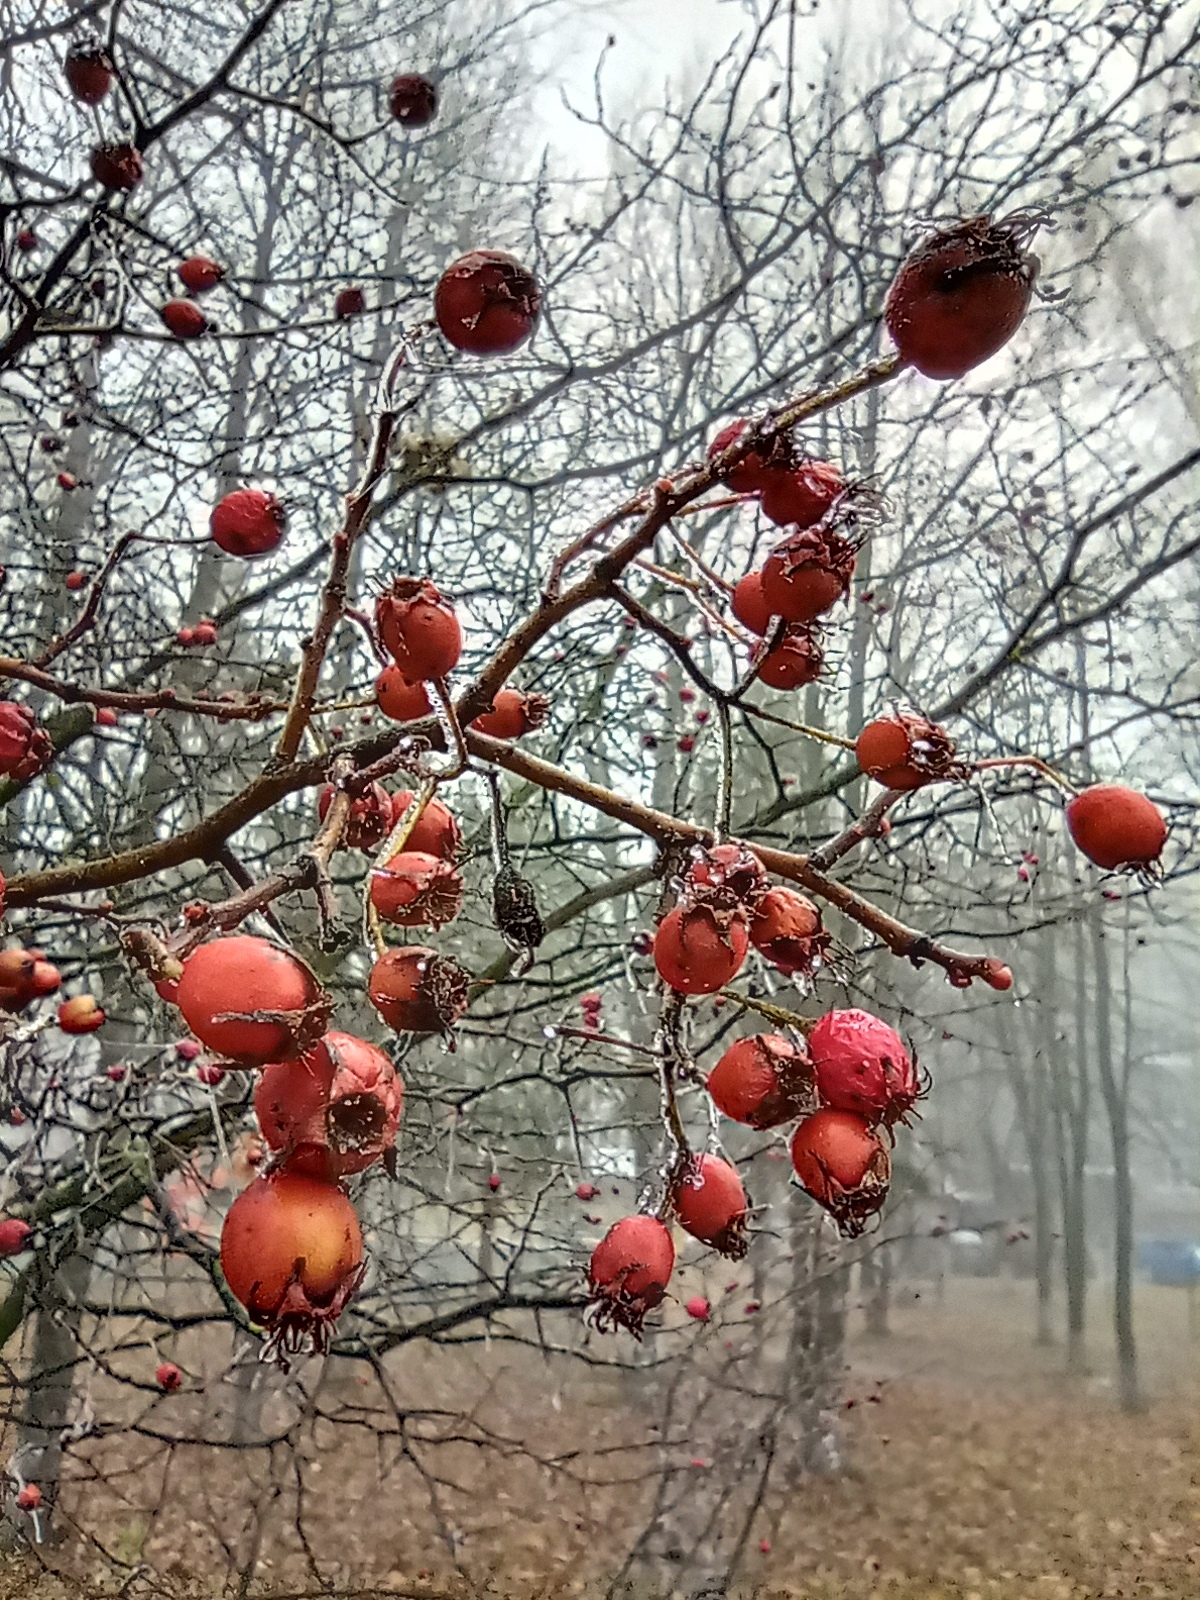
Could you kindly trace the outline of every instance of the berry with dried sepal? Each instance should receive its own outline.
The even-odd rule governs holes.
[[[1040,263],[1025,247],[1048,218],[1042,213],[1021,210],[995,222],[989,214],[966,219],[924,238],[907,256],[886,295],[884,321],[904,361],[932,379],[959,378],[1002,348],[1019,328],[1029,306]]]
[[[450,601],[428,579],[402,578],[394,581],[389,590],[376,600],[375,619],[381,640],[408,681],[427,681],[444,677],[457,665],[462,649],[462,632]]]
[[[176,1000],[190,1029],[207,1048],[247,1066],[298,1058],[319,1039],[328,1024],[332,1002],[310,970],[295,954],[258,936],[228,935],[201,945],[185,961]]]
[[[0,776],[24,780],[35,776],[53,760],[54,748],[49,735],[39,726],[33,713],[25,706],[13,701],[0,701]]]
[[[881,1139],[862,1117],[847,1111],[822,1109],[801,1121],[791,1140],[791,1159],[798,1178],[805,1191],[833,1217],[843,1235],[854,1238],[862,1232],[868,1219],[879,1211],[886,1200],[891,1176],[890,1156]]]
[[[352,286],[339,290],[334,303],[334,314],[337,319],[344,320],[360,315],[366,308],[365,294],[360,287]]]
[[[721,481],[736,492],[744,494],[760,493],[766,486],[772,470],[785,470],[793,464],[793,453],[789,436],[777,432],[769,442],[757,443],[738,464],[722,474]],[[710,464],[726,451],[739,442],[754,425],[749,419],[738,419],[720,430],[708,447],[707,459]]]
[[[420,74],[399,74],[392,80],[389,93],[389,110],[392,118],[405,127],[416,128],[427,126],[434,118],[437,112],[438,98],[436,85],[427,77]]]
[[[818,680],[824,667],[824,659],[822,647],[811,625],[790,625],[780,643],[763,655],[757,666],[758,681],[779,690],[792,690],[805,686]]]
[[[112,143],[96,147],[91,153],[90,165],[93,178],[111,192],[130,192],[142,181],[144,169],[141,153],[133,146],[126,143]]]
[[[749,943],[745,920],[737,916],[729,917],[724,926],[709,906],[680,906],[667,913],[655,933],[653,950],[656,967],[663,980],[677,992],[692,995],[714,993],[732,980],[743,965]]]
[[[450,1038],[452,1029],[468,1008],[470,975],[450,958],[424,947],[407,946],[387,951],[376,961],[369,976],[367,994],[370,1002],[394,1031],[421,1033],[439,1032]]]
[[[87,105],[98,105],[109,92],[115,72],[113,61],[106,51],[98,45],[78,45],[70,48],[64,63],[64,73],[73,96]]]
[[[376,703],[384,715],[393,721],[402,722],[417,720],[431,714],[433,709],[425,684],[419,681],[414,682],[405,677],[398,666],[392,664],[385,668],[376,679],[375,688]]]
[[[496,739],[511,740],[542,727],[549,713],[551,703],[548,696],[537,693],[526,693],[510,688],[501,688],[493,698],[491,710],[476,717],[469,726]]]
[[[613,1225],[593,1251],[589,1266],[590,1304],[595,1325],[601,1331],[622,1326],[640,1339],[646,1314],[661,1304],[674,1267],[675,1253],[669,1229],[657,1218],[640,1214],[621,1219]]]
[[[841,533],[831,519],[792,533],[773,550],[762,570],[762,601],[773,615],[779,615],[792,624],[813,622],[847,594],[855,566],[857,547],[855,542]]]
[[[403,1105],[403,1084],[390,1058],[379,1048],[343,1031],[331,1030],[299,1061],[268,1064],[255,1089],[254,1111],[268,1148],[284,1152],[286,1169],[328,1181],[365,1170],[394,1148]]]
[[[832,463],[809,459],[792,469],[774,469],[764,475],[760,502],[763,513],[771,521],[781,526],[794,525],[801,528],[812,526],[823,518],[847,487],[846,480],[840,470]]]
[[[212,259],[202,255],[194,255],[184,260],[177,269],[178,275],[187,289],[194,293],[202,293],[212,289],[222,280],[225,274],[225,269]]]
[[[706,1153],[688,1158],[672,1179],[669,1192],[671,1205],[682,1228],[694,1237],[710,1245],[721,1254],[734,1259],[744,1258],[748,1247],[746,1228],[748,1203],[740,1177],[735,1167],[719,1157]]]
[[[861,1009],[833,1010],[820,1018],[807,1039],[814,1067],[817,1090],[824,1107],[855,1112],[873,1126],[880,1123],[890,1126],[905,1119],[920,1097],[920,1082],[913,1062],[897,1032],[880,1019]]]
[[[761,1034],[735,1041],[722,1056],[707,1078],[707,1090],[719,1110],[732,1120],[762,1131],[777,1126],[817,1109],[812,1066],[806,1047],[776,1034]]]
[[[349,816],[341,837],[343,847],[367,851],[375,848],[387,837],[392,825],[392,799],[379,783],[371,783],[363,793],[353,799]],[[328,783],[323,786],[318,796],[318,817],[321,822],[325,821],[334,797],[334,784]]]
[[[765,958],[787,975],[812,976],[822,963],[831,938],[824,930],[820,912],[814,903],[802,894],[787,887],[776,886],[769,889],[756,904],[749,928],[751,942]]]
[[[453,262],[444,272],[434,293],[435,320],[450,343],[460,350],[477,355],[500,355],[510,353],[526,342],[535,328],[541,306],[541,292],[535,276],[509,253],[492,250],[475,250]]]
[[[856,741],[855,753],[861,769],[878,782],[892,789],[912,790],[927,784],[958,776],[963,768],[955,761],[955,745],[942,727],[915,713],[895,713],[872,721],[863,728]]]
[[[464,886],[461,876],[450,863],[434,855],[406,849],[392,856],[384,865],[373,870],[371,875],[370,900],[382,917],[400,926],[437,928],[455,919],[461,910]]]
[[[265,555],[277,547],[284,533],[286,516],[283,505],[274,494],[264,490],[247,488],[234,491],[227,495],[214,507],[210,517],[210,534],[216,544],[227,554],[247,559]]]

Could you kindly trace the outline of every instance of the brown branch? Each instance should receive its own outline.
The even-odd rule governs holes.
[[[7,678],[26,682],[68,703],[84,703],[132,712],[144,712],[150,709],[171,710],[188,714],[212,716],[224,721],[239,720],[260,721],[286,708],[286,703],[253,695],[231,700],[207,696],[189,696],[169,687],[160,691],[137,692],[85,687],[54,676],[33,665],[11,657],[0,656],[0,681]]]

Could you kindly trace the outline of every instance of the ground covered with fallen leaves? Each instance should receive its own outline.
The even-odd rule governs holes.
[[[1139,1288],[1138,1316],[1147,1407],[1132,1417],[1117,1410],[1102,1289],[1095,1293],[1088,1375],[1066,1378],[1061,1347],[1033,1345],[1032,1286],[1018,1279],[952,1279],[940,1298],[934,1288],[897,1297],[888,1338],[869,1338],[856,1326],[844,1390],[847,1470],[838,1478],[812,1479],[759,1509],[738,1579],[729,1594],[766,1600],[1099,1600],[1103,1597],[1200,1597],[1200,1353],[1183,1291]],[[493,1478],[479,1498],[469,1530],[470,1571],[458,1570],[431,1544],[426,1555],[381,1568],[365,1559],[357,1576],[354,1550],[386,1551],[385,1525],[399,1513],[384,1481],[373,1496],[351,1488],[331,1502],[330,1535],[340,1537],[345,1558],[335,1592],[362,1600],[382,1596],[601,1596],[605,1523],[619,1513],[620,1495],[510,1512],[518,1482]],[[25,1557],[11,1557],[0,1570],[0,1600],[73,1600],[89,1592],[139,1599],[222,1592],[222,1578],[205,1579],[203,1545],[186,1546],[185,1522],[164,1518],[124,1570],[75,1564],[68,1579]],[[330,1594],[295,1577],[267,1543],[253,1583],[240,1594]],[[321,1464],[344,1488],[355,1483],[350,1462]],[[648,1589],[621,1587],[621,1600],[649,1600]]]

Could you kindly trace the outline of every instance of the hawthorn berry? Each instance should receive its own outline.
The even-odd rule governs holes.
[[[457,664],[462,650],[462,631],[451,603],[429,579],[399,578],[376,601],[375,618],[380,638],[405,677],[412,681],[427,681],[445,677]]]
[[[125,143],[114,143],[98,146],[91,152],[90,165],[93,178],[111,192],[129,192],[139,184],[143,177],[144,167],[140,152],[132,145]]]
[[[658,1218],[640,1214],[621,1219],[613,1225],[593,1251],[588,1270],[590,1299],[598,1329],[621,1326],[640,1338],[646,1314],[661,1304],[674,1267],[675,1253],[670,1231]]]
[[[955,747],[945,730],[918,714],[897,713],[873,720],[859,733],[855,747],[856,757],[863,771],[888,788],[909,790],[956,775]]]
[[[363,313],[366,308],[365,294],[360,287],[353,286],[342,289],[337,295],[334,304],[334,316],[340,320],[345,320]]]
[[[673,1179],[670,1188],[670,1201],[681,1227],[688,1233],[732,1259],[741,1259],[747,1251],[746,1222],[748,1205],[741,1179],[735,1167],[719,1157],[705,1153],[688,1159],[683,1168]]]
[[[764,605],[790,623],[813,622],[847,594],[855,566],[856,545],[828,523],[820,523],[812,527],[798,529],[773,550],[762,570],[762,592]]]
[[[203,334],[208,326],[207,320],[201,310],[192,300],[182,299],[175,299],[167,302],[160,310],[160,317],[173,336],[181,340],[193,339]]]
[[[798,892],[787,887],[774,886],[756,904],[749,926],[750,941],[763,956],[785,974],[811,976],[822,963],[831,938],[823,929],[820,912],[814,903]]]
[[[434,295],[434,315],[443,334],[455,348],[475,355],[500,355],[510,353],[528,340],[536,325],[541,303],[541,292],[535,276],[508,253],[494,250],[475,250],[453,262],[443,273]]]
[[[106,97],[116,72],[111,57],[101,47],[78,45],[69,51],[64,62],[64,73],[73,96],[82,102],[91,105],[97,105]]]
[[[18,231],[16,238],[16,244],[18,249],[24,252],[29,252],[36,249],[39,241],[35,232],[32,228],[25,228]]]
[[[381,672],[375,683],[376,703],[383,714],[391,720],[401,722],[416,720],[431,714],[433,709],[425,684],[420,681],[413,682],[406,678],[397,665],[391,664]]]
[[[834,1010],[822,1016],[809,1034],[808,1045],[814,1068],[816,1087],[823,1106],[856,1113],[873,1126],[879,1122],[889,1126],[906,1118],[921,1094],[917,1071],[899,1035],[880,1019],[861,1009]]]
[[[179,1389],[183,1380],[183,1374],[178,1366],[170,1362],[165,1362],[158,1365],[155,1372],[155,1380],[159,1388],[166,1393],[170,1393]]]
[[[735,916],[723,927],[716,913],[707,906],[686,907],[681,905],[668,912],[659,925],[654,938],[653,954],[658,972],[667,984],[678,992],[692,995],[713,993],[731,981],[740,969],[748,949],[748,934],[744,920]]]
[[[178,275],[186,288],[194,293],[203,293],[215,287],[225,276],[225,268],[212,259],[202,255],[194,255],[184,260],[177,268]]]
[[[745,575],[734,588],[731,603],[734,614],[750,632],[765,637],[770,627],[772,615],[763,593],[763,574],[759,569]]]
[[[247,559],[265,555],[277,547],[283,535],[286,522],[284,507],[274,494],[261,489],[243,488],[225,495],[213,509],[210,518],[210,534],[216,544],[227,554]]]
[[[493,698],[491,710],[476,717],[470,725],[477,730],[496,739],[512,740],[541,727],[549,714],[550,702],[547,696],[536,693],[526,693],[510,688],[501,688]]]
[[[389,93],[389,108],[391,116],[403,126],[420,128],[427,125],[435,118],[438,102],[437,86],[428,78],[419,74],[400,74],[393,79]]]
[[[210,1049],[246,1065],[293,1059],[303,1054],[323,1034],[331,1011],[331,1002],[309,969],[295,954],[263,938],[247,935],[224,935],[201,945],[186,959],[178,982],[177,1003],[192,1033]]]
[[[370,899],[379,914],[387,920],[405,927],[431,926],[435,929],[455,919],[461,910],[463,895],[463,880],[455,868],[448,862],[434,855],[407,849],[392,856],[384,866],[374,869],[371,874]]]
[[[823,650],[811,626],[801,624],[789,627],[780,643],[764,654],[757,666],[757,677],[762,683],[779,690],[792,690],[814,682],[820,677],[824,664]]]
[[[388,951],[375,962],[368,980],[367,995],[370,1002],[394,1031],[419,1033],[440,1032],[448,1036],[454,1025],[466,1011],[469,997],[469,975],[451,959],[425,947],[406,946]]]
[[[994,222],[989,214],[966,219],[924,238],[908,255],[888,291],[884,308],[884,320],[903,360],[928,377],[942,380],[960,377],[998,351],[1013,336],[1027,312],[1039,267],[1037,258],[1024,248],[1046,219],[1041,213],[1022,211]]]
[[[23,1219],[5,1218],[0,1220],[0,1257],[14,1256],[23,1252],[28,1246],[28,1242],[32,1234],[32,1227]]]
[[[849,1238],[861,1233],[868,1218],[883,1206],[892,1174],[887,1148],[865,1119],[851,1112],[824,1108],[801,1121],[791,1140],[791,1156],[794,1169],[804,1190],[833,1217],[840,1230]]]
[[[1126,868],[1148,868],[1158,861],[1167,839],[1167,826],[1162,814],[1146,796],[1126,786],[1114,784],[1096,784],[1084,790],[1069,802],[1066,812],[1068,829],[1075,844],[1093,863],[1107,870]]]
[[[94,1032],[106,1022],[106,1014],[91,994],[77,995],[59,1005],[57,1016],[57,1022],[60,1029],[67,1034],[84,1034]]]
[[[846,487],[846,482],[840,470],[832,463],[808,459],[793,469],[775,468],[763,474],[760,503],[764,515],[777,525],[795,525],[802,528],[811,526],[822,519]]]
[[[449,862],[457,861],[462,845],[462,832],[457,818],[444,804],[435,798],[428,801],[404,844],[404,850],[428,854]],[[391,795],[391,827],[395,826],[411,805],[415,795],[409,790],[400,790]]]
[[[776,1034],[761,1034],[737,1040],[726,1050],[707,1078],[706,1089],[719,1111],[732,1120],[759,1130],[773,1128],[815,1108],[812,1065],[806,1047]]]

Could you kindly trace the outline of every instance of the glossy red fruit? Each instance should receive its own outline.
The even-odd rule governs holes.
[[[918,715],[898,713],[877,719],[865,726],[856,739],[855,752],[862,771],[889,788],[911,790],[953,775],[955,768],[955,747],[943,728]]]
[[[285,1152],[287,1170],[329,1180],[364,1171],[394,1148],[403,1105],[403,1084],[390,1059],[381,1049],[351,1035],[332,1029],[299,1061],[269,1064],[264,1070],[255,1089],[254,1110],[263,1137],[270,1149]]]
[[[185,287],[194,293],[206,292],[216,286],[224,277],[226,269],[212,259],[202,255],[194,255],[184,260],[177,269],[179,276]]]
[[[657,930],[654,942],[654,958],[659,974],[669,986],[679,992],[692,995],[714,993],[734,978],[744,961],[748,946],[748,936],[744,920],[735,917],[723,928],[713,911],[703,906],[691,908],[677,906],[664,917]]]
[[[810,528],[797,530],[774,549],[763,568],[762,589],[764,604],[791,624],[813,622],[846,595],[855,568],[856,546],[833,528],[819,524]]]
[[[806,625],[794,625],[789,628],[782,641],[764,655],[757,668],[757,679],[768,686],[780,690],[793,690],[816,681],[820,677],[824,664],[823,651],[811,628]]]
[[[702,1322],[708,1321],[711,1314],[710,1302],[704,1295],[698,1295],[690,1298],[685,1305],[686,1314],[692,1319]]]
[[[155,1373],[155,1380],[160,1389],[167,1394],[179,1389],[183,1381],[183,1375],[181,1370],[176,1364],[169,1362],[163,1362],[157,1366]]]
[[[382,917],[401,926],[437,928],[455,919],[461,909],[463,897],[463,880],[453,865],[437,856],[407,849],[392,856],[384,866],[374,869],[371,875],[370,900]]]
[[[82,571],[74,570],[68,573],[64,581],[64,587],[70,592],[78,592],[84,588],[87,581],[86,576]]]
[[[831,938],[824,930],[819,910],[807,897],[787,887],[777,886],[767,891],[757,904],[749,926],[750,941],[765,958],[787,975],[802,974],[810,977],[822,963]]]
[[[106,1022],[106,1014],[92,995],[77,995],[59,1005],[57,1016],[58,1027],[65,1033],[81,1035],[96,1031]]]
[[[403,126],[417,128],[427,126],[436,115],[438,101],[437,88],[431,80],[421,74],[400,74],[393,79],[389,95],[389,108],[391,116]]]
[[[759,493],[769,480],[770,471],[787,468],[791,463],[791,447],[786,435],[776,434],[771,442],[758,445],[735,466],[722,475],[722,481],[738,494]],[[707,458],[710,463],[742,438],[753,425],[749,419],[738,419],[720,430],[708,447]]]
[[[381,640],[403,675],[411,681],[428,681],[446,676],[457,665],[462,649],[462,633],[451,602],[428,579],[402,578],[394,581],[390,589],[377,599],[375,618]]]
[[[182,340],[193,339],[204,333],[208,325],[204,314],[193,300],[178,299],[167,302],[160,310],[161,319],[175,338]]]
[[[550,699],[543,694],[522,692],[511,688],[502,688],[493,696],[492,709],[475,718],[470,725],[479,731],[497,739],[511,740],[542,727],[550,711]]]
[[[1014,335],[1028,308],[1040,263],[1024,249],[1046,217],[1033,212],[1018,212],[996,222],[988,215],[971,218],[926,237],[910,252],[888,292],[884,309],[885,323],[904,361],[935,380],[960,377],[999,350]]]
[[[27,228],[20,230],[16,236],[17,248],[25,253],[36,249],[39,241],[33,229]]]
[[[11,701],[0,701],[0,775],[24,780],[39,773],[53,758],[54,750],[48,734],[38,726],[35,716],[26,706]]]
[[[507,252],[477,249],[460,258],[444,271],[435,291],[434,310],[439,327],[450,343],[460,350],[477,355],[500,355],[510,353],[526,342],[534,330],[541,306],[541,292],[535,276]]]
[[[669,1229],[657,1218],[640,1214],[627,1217],[614,1224],[593,1251],[589,1267],[590,1298],[596,1326],[602,1331],[621,1326],[640,1338],[646,1314],[661,1304],[674,1267],[675,1252]]]
[[[744,844],[730,842],[708,847],[694,847],[684,876],[681,903],[691,906],[707,906],[720,914],[748,914],[768,887],[766,873],[759,858]]]
[[[817,460],[806,460],[792,470],[777,468],[766,473],[761,488],[761,509],[769,520],[780,525],[795,525],[802,528],[812,526],[823,518],[846,487],[846,481],[838,467],[831,463]]]
[[[806,1118],[796,1129],[791,1142],[791,1161],[802,1186],[832,1217],[847,1237],[860,1235],[868,1218],[881,1208],[887,1196],[891,1173],[889,1153],[879,1136],[862,1117],[846,1111],[823,1109]]]
[[[392,798],[379,783],[372,783],[364,792],[353,800],[350,815],[341,837],[341,844],[347,848],[370,851],[383,842],[392,826]],[[318,800],[318,815],[321,822],[325,821],[333,800],[334,786],[329,782],[320,789]]]
[[[726,1050],[707,1078],[707,1090],[719,1110],[732,1120],[760,1130],[770,1129],[814,1109],[813,1071],[806,1049],[777,1034],[761,1034],[737,1040]]]
[[[456,817],[446,806],[433,798],[426,805],[404,845],[403,849],[436,856],[445,861],[455,862],[462,848],[462,832]],[[391,796],[393,827],[398,823],[414,799],[413,791],[401,789]]]
[[[433,709],[425,684],[419,681],[413,682],[406,678],[398,666],[391,664],[381,672],[375,683],[376,703],[384,715],[394,721],[401,722],[417,720],[431,714]]]
[[[295,955],[265,939],[248,935],[229,935],[202,945],[187,958],[178,986],[177,1003],[191,1031],[208,1049],[246,1065],[295,1059],[316,1042],[326,1028],[332,1002],[307,967]]]
[[[70,492],[79,486],[79,481],[74,474],[67,471],[61,471],[56,476],[56,481],[59,487],[66,492]]]
[[[93,178],[111,192],[130,192],[141,182],[144,172],[142,157],[135,147],[126,143],[113,143],[98,146],[91,151],[90,166]]]
[[[772,614],[763,594],[763,576],[761,570],[755,570],[743,577],[735,587],[731,602],[734,615],[750,631],[760,636],[765,636],[769,630]]]
[[[21,1253],[27,1248],[32,1232],[30,1225],[22,1219],[7,1218],[0,1220],[0,1257],[14,1256]]]
[[[742,1259],[747,1249],[746,1225],[748,1204],[740,1177],[735,1167],[719,1157],[705,1153],[690,1158],[684,1169],[673,1178],[670,1190],[671,1203],[682,1228],[692,1236],[712,1246],[720,1253],[734,1259]]]
[[[213,509],[210,518],[210,534],[214,541],[225,553],[247,559],[267,554],[278,546],[286,526],[286,516],[283,506],[276,496],[264,490],[247,488],[234,491],[223,497]]]
[[[889,1126],[904,1119],[915,1105],[921,1091],[916,1069],[899,1035],[882,1020],[861,1009],[831,1011],[820,1018],[808,1038],[818,1093],[824,1107],[857,1113],[873,1126],[881,1122]]]
[[[326,1350],[337,1318],[362,1279],[363,1245],[358,1219],[349,1200],[339,1187],[297,1174],[280,1172],[253,1180],[230,1207],[221,1234],[221,1267],[230,1290],[246,1309],[251,1319],[269,1331],[271,1348],[281,1353],[297,1352],[309,1345],[318,1353]]]
[[[69,51],[64,63],[64,72],[71,91],[75,98],[89,105],[99,104],[106,96],[111,86],[115,71],[113,63],[106,51],[98,47],[76,46]]]
[[[440,1032],[447,1035],[467,1009],[469,993],[469,975],[451,959],[425,947],[409,946],[388,951],[376,961],[369,976],[367,992],[370,1002],[394,1031],[419,1033]]]
[[[61,986],[61,975],[57,967],[35,955],[32,974],[30,980],[30,989],[35,996],[42,996],[54,992]]]
[[[36,1512],[42,1504],[42,1492],[39,1486],[31,1483],[23,1486],[17,1495],[16,1500],[17,1509],[27,1512]]]
[[[335,317],[344,320],[358,315],[366,310],[366,302],[364,291],[359,287],[353,286],[342,289],[335,298],[334,307]]]
[[[1113,784],[1098,784],[1086,789],[1072,799],[1066,810],[1068,829],[1076,845],[1095,864],[1107,870],[1149,867],[1159,859],[1167,838],[1167,825],[1161,813],[1146,796],[1125,786]]]

